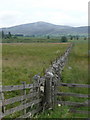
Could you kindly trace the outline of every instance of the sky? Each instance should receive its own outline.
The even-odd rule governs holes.
[[[61,25],[76,26],[74,27],[81,26],[87,26],[88,24],[88,0],[0,0],[0,28],[3,27],[9,27],[22,24],[31,23],[39,21],[42,21],[52,23],[57,25]]]

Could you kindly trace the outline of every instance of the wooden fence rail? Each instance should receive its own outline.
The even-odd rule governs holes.
[[[77,107],[83,106],[88,107],[88,103],[86,102],[84,102],[80,103],[82,102],[78,102],[66,101],[59,101],[56,103],[63,105],[65,105]]]
[[[33,105],[31,104],[35,105],[41,102],[41,99],[36,99],[38,100],[35,100],[31,102],[27,103],[23,105],[20,105],[14,108],[12,108],[8,110],[5,111],[5,113],[0,113],[1,117],[5,117],[5,116],[15,113],[13,112],[18,112],[19,111],[27,108],[31,106]]]
[[[79,110],[71,109],[70,112],[81,114],[85,114],[89,115],[90,113],[90,111],[83,111]]]
[[[0,92],[12,91],[19,90],[23,90],[23,85],[17,85],[5,86],[1,86],[0,84]],[[33,88],[33,84],[26,84],[25,87],[25,89],[28,89]],[[36,83],[35,88],[37,85]]]
[[[86,88],[90,88],[90,85],[86,84],[81,84],[69,83],[65,83],[59,82],[61,83],[57,86],[61,86],[72,87],[81,87],[82,89],[82,87]]]
[[[19,117],[18,116],[19,119],[22,118],[20,119],[25,118],[30,118],[34,115],[42,110],[42,106],[41,106],[37,109],[33,110],[30,112],[26,113],[26,114]],[[16,118],[15,120],[17,120]]]
[[[37,82],[36,82],[32,84],[27,84],[23,83],[23,85],[16,85],[12,86],[14,85],[10,86],[3,86],[1,91],[0,92],[1,96],[0,97],[0,107],[2,107],[2,111],[0,111],[0,119],[12,114],[14,114],[15,112],[22,111],[23,109],[24,113],[22,116],[23,119],[26,115],[26,118],[33,115],[41,110],[42,108],[43,107],[39,106],[41,104],[42,100],[41,95],[39,90],[40,86],[39,84],[40,84],[38,80]],[[21,91],[23,90],[24,92],[25,93],[22,95],[17,96],[7,99],[4,98],[6,97],[3,98],[2,94],[3,96],[5,92],[8,92],[9,95],[12,91],[13,92],[18,90]],[[6,106],[14,103],[15,103],[18,102],[19,104],[18,106],[11,108],[8,109],[8,110],[4,108],[8,107]],[[28,107],[29,108],[33,108],[31,109],[27,112]],[[26,90],[28,90],[28,92],[26,95]],[[36,106],[34,109],[35,104]],[[21,94],[22,93],[23,93],[22,91]]]
[[[59,100],[61,101],[58,100],[57,104],[65,105],[72,106],[75,108],[71,108],[70,111],[71,112],[82,114],[89,114],[90,112],[90,111],[85,111],[81,110],[83,111],[77,110],[76,109],[76,108],[81,107],[85,106],[83,107],[89,107],[89,101],[90,103],[89,97],[90,99],[90,94],[86,94],[74,93],[60,92],[57,92],[57,96],[70,96],[74,97],[87,98],[87,101],[80,103],[82,102],[77,102],[67,101],[63,101]],[[57,86],[60,87],[62,86],[67,87],[75,87],[86,88],[90,88],[90,85],[85,84],[81,84],[69,83],[61,83]]]
[[[1,106],[10,104],[21,101],[25,100],[25,99],[34,97],[38,95],[38,92],[34,93],[32,93],[25,95],[11,98],[10,99],[0,100],[0,104]]]
[[[58,92],[57,95],[60,96],[69,96],[78,97],[85,98],[89,98],[90,96],[90,95],[83,94],[73,93],[68,93],[62,92]]]

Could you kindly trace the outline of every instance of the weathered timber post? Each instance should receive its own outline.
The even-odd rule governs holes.
[[[53,79],[52,84],[52,103],[53,109],[56,103],[56,88],[55,77],[53,77],[52,81]]]
[[[37,99],[40,99],[40,76],[38,74],[36,81],[36,92],[38,92],[38,94]],[[39,108],[40,107],[40,103],[36,106]]]
[[[36,97],[36,99],[39,99],[40,97],[40,76],[38,75],[36,75],[33,77],[34,81],[33,85],[34,89],[33,87],[33,92],[37,92],[38,94]],[[40,103],[36,106],[39,108],[40,107]]]
[[[52,82],[53,74],[49,72],[47,72],[45,76],[45,80],[44,93],[44,110],[47,109],[52,109]]]
[[[26,82],[22,82],[23,84],[23,94],[26,95],[26,91],[25,86],[26,86]],[[26,114],[26,109],[24,109],[24,114]],[[23,104],[27,103],[26,102],[26,99],[25,99]]]
[[[38,75],[36,75],[32,78],[34,79],[33,86],[33,90],[36,92],[38,92],[38,97],[39,99],[40,91],[40,76]]]
[[[4,102],[4,93],[2,91],[1,95],[2,101],[2,113],[5,113],[5,109]]]
[[[54,106],[58,105],[57,104],[57,93],[58,89],[57,91],[57,85],[59,82],[58,78],[55,76],[54,83]]]

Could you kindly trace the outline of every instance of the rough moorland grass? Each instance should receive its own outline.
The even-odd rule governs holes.
[[[26,83],[30,83],[32,79],[32,77],[36,74],[40,73],[42,76],[44,70],[49,67],[51,61],[54,61],[56,57],[57,57],[64,53],[68,45],[69,44],[57,44],[41,43],[32,43],[28,44],[3,44],[2,49],[2,74],[3,84],[6,85],[12,85],[21,84],[22,81],[26,81]]]
[[[69,57],[69,59],[68,63],[65,68],[63,72],[62,79],[63,82],[70,83],[85,84],[89,84],[88,77],[88,42],[86,41],[79,41],[75,42],[75,44]],[[88,89],[86,88],[64,88],[66,87],[62,88],[64,87],[60,88],[61,91],[70,92],[85,94],[88,94]],[[68,97],[66,100],[68,100],[78,102],[83,102],[87,100],[86,98],[69,97]],[[79,117],[87,117],[89,116],[85,115],[82,116],[82,114],[72,114],[71,116],[74,118]],[[87,108],[83,107],[85,108],[81,107],[83,108],[79,108],[79,110],[87,110]]]
[[[90,83],[88,81],[88,42],[83,40],[79,40],[81,41],[75,41],[75,44],[72,50],[68,59],[68,62],[64,69],[63,73],[62,74],[62,82],[69,83],[86,84]],[[71,113],[69,111],[70,107],[66,106],[59,106],[61,107],[57,107],[53,110],[55,111],[47,111],[38,116],[38,118],[71,118],[69,119],[76,118],[88,118],[88,115],[83,114],[79,114]],[[88,89],[84,88],[73,88],[63,87],[59,87],[60,91],[65,92],[71,92],[84,94],[88,94]],[[58,99],[66,101],[83,102],[87,100],[88,99],[83,98],[69,97],[62,97],[58,98]],[[86,110],[89,108],[85,107],[78,107],[77,110]]]
[[[66,49],[68,46],[68,44],[57,44],[41,43],[35,44],[37,43],[33,43],[29,44],[3,44],[2,51],[2,76],[3,80],[2,80],[3,85],[10,85],[23,84],[20,82],[25,81],[27,82],[25,83],[31,83],[32,81],[32,77],[36,74],[41,73],[39,74],[43,75],[44,70],[49,67],[50,63],[55,60],[55,58],[59,56],[64,53]],[[17,91],[13,92],[9,92],[11,93],[6,92],[5,94],[5,98],[9,99],[7,98],[13,97],[17,95],[21,95],[21,93],[20,91]],[[8,116],[5,117],[7,118],[11,118],[16,117],[22,113],[22,110],[20,114],[19,112]],[[19,102],[15,103],[16,104],[6,106],[7,110],[9,107],[9,109],[16,106],[20,104]]]

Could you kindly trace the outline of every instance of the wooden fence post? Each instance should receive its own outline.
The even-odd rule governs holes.
[[[40,80],[40,76],[38,75],[37,74],[35,81],[36,87],[35,88],[35,92],[38,92],[38,96],[35,97],[38,99],[40,98],[40,82],[39,84]],[[39,103],[37,106],[39,107]]]
[[[26,82],[23,82],[23,94],[26,95],[26,91],[25,86],[26,86]],[[24,109],[24,114],[26,114],[26,109]],[[25,104],[26,103],[26,99],[25,99],[23,104]]]
[[[36,99],[40,99],[40,76],[38,75],[36,75],[32,78],[34,79],[33,86],[33,92],[37,92],[38,94],[36,97]],[[40,102],[37,106],[38,109],[40,106]]]
[[[44,102],[43,100],[44,104],[44,110],[47,109],[52,109],[52,92],[51,94],[52,90],[52,77],[48,75],[45,76],[45,81],[44,94]]]
[[[55,83],[53,79],[52,86],[52,105],[54,108],[55,104]]]
[[[5,113],[5,108],[3,100],[4,102],[4,93],[2,92],[1,94],[3,106],[2,107],[2,112]]]

